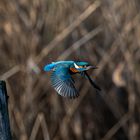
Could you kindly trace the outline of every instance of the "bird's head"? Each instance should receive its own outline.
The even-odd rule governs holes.
[[[74,62],[74,64],[73,64],[75,69],[80,72],[89,70],[90,69],[97,69],[97,67],[96,66],[92,66],[87,62]]]

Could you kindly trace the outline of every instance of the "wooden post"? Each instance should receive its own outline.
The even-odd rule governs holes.
[[[0,81],[0,140],[11,140],[10,124],[9,123],[8,107],[8,103],[7,99],[8,99],[6,88],[6,83],[4,81]]]

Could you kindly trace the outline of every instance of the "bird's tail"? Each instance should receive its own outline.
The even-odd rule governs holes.
[[[45,65],[44,70],[45,71],[50,71],[54,68],[55,64],[56,63],[53,63]]]
[[[90,77],[86,71],[84,73],[87,78],[89,81],[93,86],[96,90],[101,91],[101,89]]]

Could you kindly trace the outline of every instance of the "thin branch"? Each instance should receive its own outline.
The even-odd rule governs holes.
[[[5,80],[12,76],[18,72],[20,71],[20,69],[19,65],[17,65],[15,66],[0,76],[1,81],[2,80]]]
[[[62,41],[77,27],[86,19],[100,6],[100,1],[96,1],[88,7],[75,21],[66,28],[58,35],[57,35],[51,43],[44,47],[44,48],[41,52],[36,58],[36,62],[38,63],[41,62],[44,57],[48,55],[48,53],[52,50]]]
[[[39,131],[39,127],[41,127],[43,132],[44,140],[50,140],[50,138],[47,126],[44,115],[45,114],[39,113],[37,117],[32,130],[31,135],[29,139],[30,140],[35,140],[38,132]]]
[[[125,114],[118,122],[118,123],[115,124],[106,134],[101,140],[107,140],[111,139],[111,138],[123,125],[130,119],[130,115],[129,112]]]
[[[102,31],[102,29],[100,26],[90,32],[88,33],[79,40],[76,42],[69,48],[65,51],[64,50],[63,54],[58,57],[58,60],[63,60],[67,58],[71,53],[72,55],[72,52],[78,50],[82,45],[86,43],[91,39]]]

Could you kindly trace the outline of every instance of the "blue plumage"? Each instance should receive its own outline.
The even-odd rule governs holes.
[[[88,70],[92,68],[94,69],[98,67],[92,66],[90,66],[88,62],[70,61],[58,61],[56,62],[52,62],[52,63],[45,66],[44,69],[46,71],[53,71],[51,75],[51,81],[52,85],[59,95],[71,98],[75,98],[79,96],[79,94],[74,85],[74,81],[71,75],[78,73],[81,73],[79,74],[83,75],[89,79],[90,83],[98,90],[100,90],[100,88],[96,85],[94,81],[91,80],[91,79],[86,72]]]
[[[54,65],[56,64],[53,63],[49,64],[44,67],[44,71],[50,71],[56,66]]]

